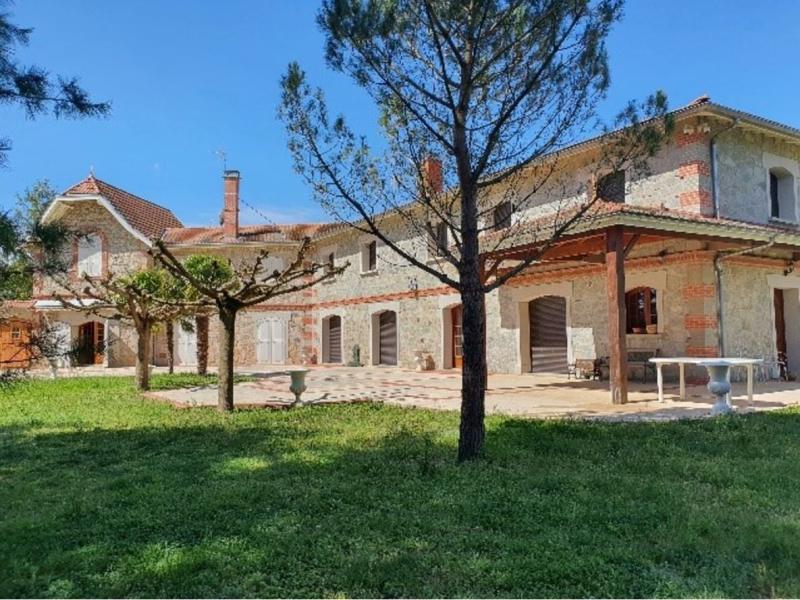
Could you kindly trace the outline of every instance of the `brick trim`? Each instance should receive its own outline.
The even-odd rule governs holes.
[[[682,295],[685,300],[692,299],[697,299],[701,298],[705,299],[714,298],[716,291],[716,287],[712,284],[702,284],[698,285],[685,285],[682,290]]]
[[[688,330],[700,330],[717,329],[718,324],[716,316],[710,315],[686,315],[684,318],[684,327]]]
[[[699,207],[702,211],[713,210],[713,202],[710,192],[703,190],[695,190],[679,194],[679,201],[682,208],[694,208]]]
[[[691,357],[704,358],[714,358],[718,357],[718,348],[715,346],[687,346],[686,349],[687,356]]]
[[[682,179],[692,176],[697,176],[701,175],[706,176],[710,176],[710,167],[708,161],[694,160],[680,165],[677,171],[678,177]]]

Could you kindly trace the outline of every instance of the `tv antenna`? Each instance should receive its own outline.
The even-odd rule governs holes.
[[[219,149],[212,152],[222,161],[223,167],[223,171],[227,170],[227,155],[225,151],[221,149]]]

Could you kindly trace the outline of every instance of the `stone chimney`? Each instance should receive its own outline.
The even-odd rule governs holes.
[[[224,203],[222,217],[223,236],[227,238],[237,238],[239,231],[239,195],[240,173],[236,170],[226,170],[223,177],[224,183]]]
[[[441,193],[443,189],[442,166],[441,160],[433,156],[428,156],[423,161],[421,167],[423,183],[426,189],[429,193],[436,194]]]

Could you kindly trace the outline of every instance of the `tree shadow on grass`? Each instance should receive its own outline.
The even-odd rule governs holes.
[[[456,418],[444,415],[427,422],[410,411],[364,407],[315,408],[311,420],[264,416],[258,423],[232,422],[189,426],[53,432],[16,428],[2,428],[0,547],[0,596],[568,596],[759,596],[800,594],[797,565],[800,560],[800,462],[796,446],[800,416],[786,412],[688,423],[620,424],[489,419],[487,459],[460,467],[454,464]],[[366,429],[354,434],[338,420],[343,412]]]

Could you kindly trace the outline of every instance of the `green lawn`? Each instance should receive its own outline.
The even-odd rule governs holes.
[[[366,405],[306,408],[293,411],[254,411],[223,415],[207,409],[177,410],[138,397],[129,378],[100,378],[23,383],[0,389],[0,596],[800,596],[800,412],[786,412],[672,424],[597,424],[489,418],[487,458],[473,465],[454,465],[458,415]]]

